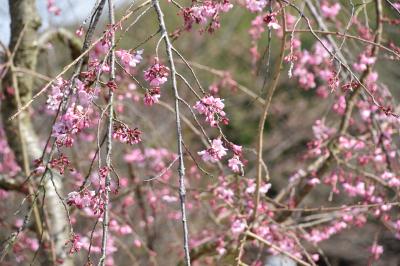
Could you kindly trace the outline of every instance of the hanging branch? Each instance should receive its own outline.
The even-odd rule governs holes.
[[[183,155],[183,147],[182,143],[183,141],[179,107],[179,99],[180,99],[177,86],[176,71],[173,56],[172,47],[167,30],[165,24],[164,19],[164,15],[160,7],[158,0],[152,0],[153,5],[157,14],[159,24],[161,31],[161,35],[164,40],[169,64],[171,70],[172,78],[172,85],[174,94],[175,102],[176,125],[177,135],[178,152],[179,162],[178,170],[179,180],[179,191],[182,219],[184,237],[183,235],[184,246],[185,258],[186,265],[191,265],[189,250],[189,237],[186,213],[185,199],[186,195],[185,180],[185,171]]]
[[[112,143],[113,123],[113,112],[114,114],[113,104],[114,92],[110,88],[109,93],[108,107],[109,106],[107,135],[106,140],[107,145],[106,152],[106,166],[108,170],[107,174],[105,178],[105,201],[104,205],[103,226],[102,244],[101,253],[101,258],[98,265],[105,266],[107,240],[108,236],[109,218],[109,202],[110,190],[111,170]],[[112,28],[111,33],[111,51],[109,56],[110,62],[110,82],[114,82],[115,78],[115,32]],[[109,16],[111,27],[114,27],[115,21],[114,7],[113,0],[108,0]]]
[[[264,130],[265,123],[268,115],[269,108],[271,104],[272,98],[277,87],[281,72],[282,64],[283,64],[285,47],[287,34],[286,33],[286,15],[284,7],[282,10],[283,13],[282,16],[283,34],[280,52],[276,65],[276,69],[270,85],[267,90],[267,94],[264,100],[265,102],[263,112],[260,118],[258,126],[258,133],[257,156],[257,172],[256,185],[255,200],[254,211],[252,216],[252,220],[256,219],[259,204],[260,200],[260,194],[259,192],[261,183],[262,175],[263,148]],[[270,179],[267,172],[267,179]]]

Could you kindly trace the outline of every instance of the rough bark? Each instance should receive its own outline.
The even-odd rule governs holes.
[[[18,106],[23,105],[32,98],[33,76],[12,73],[12,68],[9,68],[2,85],[4,99],[1,104],[1,114],[4,128],[9,146],[14,151],[18,164],[24,166],[24,148],[29,161],[39,158],[42,153],[42,149],[32,123],[29,111],[22,112],[17,119],[9,120],[10,116],[18,111]],[[9,0],[9,6],[11,21],[11,38],[9,46],[9,50],[14,55],[12,58],[12,65],[34,71],[36,67],[39,49],[38,44],[38,35],[37,31],[41,22],[36,9],[36,0]],[[46,192],[46,196],[44,204],[48,217],[47,217],[48,230],[47,234],[54,245],[54,250],[55,254],[51,255],[52,252],[44,252],[46,256],[42,265],[55,265],[54,257],[65,261],[59,265],[72,265],[72,260],[65,258],[65,244],[68,239],[68,222],[64,208],[56,192],[55,186],[60,193],[62,187],[61,176],[53,174],[54,186],[49,175],[45,177],[43,186]],[[19,87],[14,93],[10,93],[9,87]],[[19,102],[16,101],[15,92],[19,93]],[[13,84],[13,74],[16,79]]]

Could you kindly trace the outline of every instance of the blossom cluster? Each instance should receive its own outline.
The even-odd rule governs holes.
[[[67,199],[67,204],[71,206],[74,206],[79,209],[83,209],[89,207],[93,204],[94,198],[96,194],[95,191],[85,190],[81,192],[74,191],[69,193]]]
[[[73,191],[68,194],[66,201],[68,205],[73,206],[84,211],[87,215],[97,217],[101,217],[104,211],[104,205],[106,199],[104,193],[104,189],[100,189],[98,192],[91,190],[85,189],[81,191]]]
[[[165,83],[169,74],[169,68],[159,62],[158,58],[155,58],[155,63],[148,68],[144,73],[144,78],[148,83],[149,81],[150,86],[154,87],[158,87]]]
[[[233,6],[229,1],[230,0],[216,1],[211,0],[207,0],[189,7],[184,8],[181,14],[184,19],[184,30],[191,30],[194,24],[199,24],[204,25],[208,23],[206,30],[211,33],[220,27],[219,14],[228,12]]]
[[[55,3],[56,1],[54,0],[47,0],[47,8],[48,12],[53,14],[57,16],[58,16],[61,14],[61,10],[58,6],[57,7]]]
[[[212,162],[213,163],[217,162],[222,159],[222,157],[226,155],[227,153],[227,149],[224,147],[221,139],[214,139],[213,141],[212,139],[211,147],[206,150],[204,150],[197,153],[201,156],[202,156],[202,159],[207,162],[208,161]]]
[[[149,83],[152,88],[148,89],[146,93],[144,99],[144,103],[147,105],[151,105],[158,102],[160,97],[160,86],[167,82],[167,78],[169,75],[169,71],[170,71],[168,67],[160,63],[158,58],[157,57],[153,60],[155,61],[144,73],[144,79]]]
[[[265,0],[246,0],[246,7],[249,11],[254,12],[259,12],[263,11],[267,4],[267,1]]]
[[[58,157],[52,159],[49,163],[50,167],[58,170],[61,175],[63,175],[66,168],[67,169],[72,170],[71,165],[71,163],[67,156],[63,155],[65,154],[60,153],[58,156]]]
[[[226,114],[223,110],[225,105],[224,104],[222,99],[213,97],[214,96],[206,96],[201,99],[201,100],[196,102],[195,106],[193,108],[203,115],[206,116],[206,120],[210,125],[214,127],[217,126],[219,121],[222,121],[223,124],[228,124],[229,122],[230,121],[226,118]]]
[[[59,78],[55,80],[55,81],[52,85],[51,90],[52,90],[51,94],[48,95],[47,104],[47,108],[54,111],[58,109],[60,104],[64,97],[64,95],[68,88],[69,84],[70,83],[62,78]]]
[[[328,1],[322,1],[321,6],[321,13],[324,17],[332,20],[336,18],[341,9],[341,7],[339,3],[330,4]]]
[[[116,55],[120,60],[122,64],[125,68],[125,70],[128,70],[129,68],[133,68],[137,66],[142,60],[143,59],[142,54],[143,54],[143,50],[132,51],[126,50],[124,50],[120,49],[122,50],[117,50],[115,53]]]
[[[71,147],[74,141],[73,136],[77,134],[90,125],[89,120],[89,114],[85,112],[82,106],[74,104],[68,108],[67,112],[63,115],[59,121],[54,124],[53,129],[52,136],[56,138],[56,142],[58,146],[62,146]]]
[[[114,123],[113,137],[118,140],[122,143],[127,143],[131,145],[139,143],[141,140],[140,134],[141,136],[142,132],[136,128],[132,129],[127,126],[127,125],[120,123]]]
[[[219,138],[211,140],[211,147],[205,150],[198,152],[198,153],[202,158],[203,161],[208,162],[215,163],[221,160],[227,153],[228,149],[223,145],[223,141]],[[242,147],[228,142],[228,147],[233,153],[233,157],[228,160],[228,165],[231,170],[236,173],[243,173],[243,165],[244,167],[242,156]]]

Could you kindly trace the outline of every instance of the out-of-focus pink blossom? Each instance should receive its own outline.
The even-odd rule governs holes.
[[[240,219],[238,219],[234,221],[231,226],[232,233],[235,235],[237,235],[241,233],[245,230],[247,226],[245,221]]]
[[[276,30],[281,28],[281,27],[278,23],[276,18],[276,14],[275,13],[271,13],[264,16],[263,20],[267,25],[268,28]]]
[[[322,5],[321,3],[321,11],[323,16],[330,19],[334,19],[337,15],[341,9],[340,3],[336,3],[332,5],[328,5],[330,4],[326,1],[323,1]]]
[[[267,3],[266,0],[246,0],[246,7],[249,11],[254,12],[261,12],[265,7]]]
[[[53,14],[57,16],[59,16],[61,14],[61,10],[60,8],[56,6],[55,1],[56,0],[47,0],[47,8],[48,12]]]
[[[378,260],[381,256],[383,254],[384,250],[383,246],[379,245],[375,243],[370,247],[369,251],[370,251],[372,255],[374,260]]]

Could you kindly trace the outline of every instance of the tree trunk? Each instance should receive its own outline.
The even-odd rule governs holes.
[[[20,75],[12,71],[12,66],[6,74],[2,87],[4,98],[1,104],[1,113],[4,128],[10,148],[14,151],[18,164],[30,172],[29,163],[33,160],[41,157],[42,151],[28,111],[22,112],[18,117],[11,121],[8,119],[11,115],[17,112],[19,106],[23,105],[32,98],[33,77],[28,75]],[[10,52],[15,54],[12,60],[13,66],[20,67],[35,71],[37,62],[38,52],[38,35],[37,31],[41,23],[40,18],[37,13],[35,0],[9,0],[9,6],[11,21],[11,38],[9,46]],[[54,245],[54,252],[48,250],[42,254],[46,254],[43,264],[52,265],[56,264],[66,266],[73,265],[72,260],[66,257],[66,249],[65,244],[68,239],[68,222],[64,207],[58,197],[49,175],[44,178],[43,186],[46,192],[46,196],[44,204],[47,215],[48,232],[44,232]],[[61,176],[53,172],[53,178],[57,191],[61,192],[62,188]],[[65,261],[62,263],[55,263],[55,258],[59,261]],[[17,99],[15,92],[19,94],[19,102]],[[42,214],[40,220],[46,219]]]

